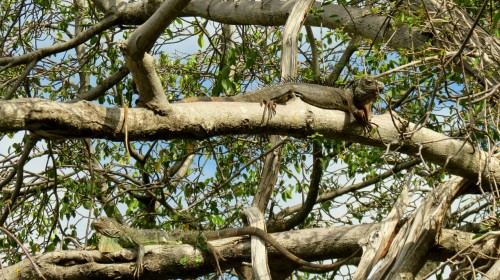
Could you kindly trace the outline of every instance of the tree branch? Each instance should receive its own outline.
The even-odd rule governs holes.
[[[100,33],[105,30],[117,24],[118,24],[120,18],[117,13],[113,13],[104,18],[103,20],[97,23],[66,42],[58,44],[45,48],[41,48],[26,54],[14,57],[0,57],[0,66],[5,66],[0,68],[0,72],[7,68],[22,64],[28,63],[32,61],[37,61],[43,58],[60,52],[65,51],[85,42],[95,35]]]
[[[56,279],[79,280],[83,277],[97,279],[115,279],[117,275],[128,278],[133,276],[133,264],[135,253],[131,250],[124,250],[114,253],[101,253],[95,250],[72,250],[51,252],[33,258],[39,266],[42,273],[47,279]],[[380,224],[365,224],[362,225],[307,229],[271,234],[279,243],[299,256],[310,261],[333,258],[345,258],[360,248],[357,241],[371,232],[380,228]],[[146,247],[144,279],[153,279],[180,278],[203,276],[216,270],[211,261],[211,254],[195,249],[189,245],[153,245]],[[485,259],[496,250],[493,240],[470,247],[475,235],[471,233],[444,229],[441,234],[437,244],[430,252],[434,260],[445,261],[450,255],[466,248],[470,248],[470,256]],[[209,241],[220,253],[224,260],[220,260],[221,267],[225,269],[250,260],[250,239],[245,237],[238,237]],[[23,279],[32,280],[35,272],[29,260],[24,260],[16,264],[2,269],[4,279]],[[268,247],[271,265],[283,265],[283,257],[272,247]],[[197,258],[204,258],[205,262],[197,262],[181,263],[181,259],[193,260]]]
[[[375,177],[365,180],[365,181],[329,191],[321,194],[317,199],[315,204],[331,200],[342,195],[359,190],[372,185],[394,175],[401,171],[412,167],[422,162],[420,159],[413,159],[409,161],[397,164],[392,168],[385,172]],[[275,215],[277,217],[284,217],[298,211],[303,207],[302,204],[296,204],[298,205],[291,206],[284,209],[280,212]]]
[[[325,158],[322,153],[322,146],[314,140],[313,145],[313,165],[309,187],[309,190],[305,201],[296,212],[294,216],[285,221],[280,219],[281,220],[276,220],[269,224],[269,232],[278,232],[282,231],[289,230],[303,222],[307,217],[313,208],[316,203],[318,196],[319,190],[319,186],[322,178],[323,172],[323,161]]]
[[[189,2],[184,0],[166,0],[147,21],[136,29],[125,43],[121,43],[120,46],[125,58],[127,66],[131,72],[138,89],[140,97],[137,103],[142,106],[164,115],[168,114],[170,107],[160,79],[156,71],[153,57],[147,53],[151,49],[158,38],[163,32],[175,19],[179,13]]]
[[[415,276],[425,263],[429,250],[434,246],[439,235],[445,218],[446,213],[457,195],[470,183],[466,180],[459,177],[455,177],[435,189],[427,195],[425,200],[409,218],[407,223],[403,226],[394,239],[389,251],[383,261],[373,275],[373,279],[406,279],[405,275],[411,275]]]
[[[269,122],[262,124],[262,107],[257,103],[231,103],[231,107],[225,103],[213,102],[183,103],[173,104],[171,115],[167,116],[155,115],[152,111],[138,108],[129,108],[128,131],[130,140],[180,139],[185,138],[198,139],[230,134],[262,134],[273,135],[278,134],[305,137],[316,132],[328,139],[339,139],[398,151],[440,165],[453,174],[467,178],[472,182],[482,182],[483,188],[493,181],[500,182],[500,161],[488,154],[457,138],[452,138],[437,132],[424,128],[407,135],[400,135],[404,128],[411,130],[416,125],[402,120],[394,119],[388,114],[373,116],[372,123],[377,127],[375,136],[366,135],[362,126],[356,123],[353,117],[345,112],[334,110],[326,110],[308,105],[298,99],[285,105],[278,105],[276,114]],[[23,130],[31,130],[41,136],[55,138],[104,138],[112,140],[122,140],[124,135],[121,129],[123,120],[120,108],[108,108],[85,101],[69,104],[37,99],[18,99],[10,101],[0,101],[0,130],[7,132]]]

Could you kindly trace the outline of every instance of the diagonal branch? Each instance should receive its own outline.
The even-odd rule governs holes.
[[[4,211],[0,217],[0,226],[2,226],[5,222],[9,216],[9,215],[16,206],[16,201],[19,195],[21,188],[24,183],[24,167],[26,163],[29,159],[29,155],[36,144],[40,139],[38,135],[29,134],[27,136],[27,140],[20,158],[17,163],[16,172],[17,176],[16,181],[14,186],[14,190],[10,196],[5,200],[3,202],[4,205],[7,205],[7,207],[4,207]]]
[[[317,198],[316,203],[320,203],[332,200],[342,195],[356,191],[372,185],[394,175],[398,173],[402,170],[408,169],[422,162],[420,159],[413,159],[406,162],[400,163],[396,165],[387,171],[379,175],[359,183],[354,184],[344,187],[326,192],[322,194]],[[284,209],[275,216],[279,216],[277,217],[289,215],[298,211],[303,207],[302,204],[296,204],[298,205],[291,206]]]
[[[280,220],[282,219],[277,220],[269,225],[269,232],[277,232],[289,230],[303,222],[307,217],[313,208],[316,203],[318,196],[319,190],[319,186],[322,178],[323,172],[323,160],[326,160],[322,153],[322,145],[315,141],[313,144],[313,165],[309,187],[309,190],[305,201],[296,212],[292,217],[285,221]],[[284,217],[278,215],[276,217]]]
[[[180,12],[190,1],[181,0],[166,0],[147,21],[136,29],[125,43],[121,43],[120,46],[125,58],[127,66],[132,74],[140,96],[137,102],[140,106],[143,106],[163,115],[169,114],[169,104],[160,79],[156,71],[153,57],[147,54],[166,27],[172,23]]]

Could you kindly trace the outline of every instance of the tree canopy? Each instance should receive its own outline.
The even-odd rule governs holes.
[[[408,1],[259,1],[183,0],[145,1],[57,0],[7,1],[0,2],[0,222],[3,271],[6,279],[64,279],[133,277],[134,250],[106,254],[95,249],[98,237],[89,225],[96,217],[110,216],[134,228],[203,231],[245,226],[245,211],[252,206],[262,214],[266,230],[282,245],[303,259],[325,263],[340,262],[335,270],[320,272],[294,264],[269,247],[269,268],[272,279],[290,278],[404,279],[428,277],[462,279],[477,277],[494,280],[500,273],[499,250],[500,144],[500,13],[497,1],[436,0]],[[276,106],[274,115],[263,103],[225,102],[177,102],[186,98],[232,96],[264,88],[277,88],[289,82],[320,84],[345,89],[353,82],[369,75],[386,85],[374,104],[370,130],[359,124],[349,112],[323,109],[294,98]],[[249,240],[245,237],[210,241],[220,252],[219,266],[207,251],[188,245],[146,247],[144,280],[183,277],[213,277],[221,272],[226,277],[252,278]]]

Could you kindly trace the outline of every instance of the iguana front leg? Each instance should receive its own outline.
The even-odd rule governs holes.
[[[143,245],[139,244],[139,245],[137,248],[138,252],[137,253],[136,266],[135,264],[134,277],[137,279],[139,279],[140,274],[143,272],[144,268],[143,257],[144,259],[145,250]]]
[[[359,124],[363,125],[367,132],[371,131],[370,120],[372,116],[371,108],[372,104],[370,103],[366,104],[362,106],[358,107],[352,102],[352,94],[346,90],[345,95],[337,94],[333,100],[331,105],[329,104],[330,108],[339,107],[335,109],[341,109],[350,113],[351,113]],[[334,103],[337,102],[337,105]]]
[[[362,109],[354,108],[351,112],[352,114],[355,118],[358,123],[364,126],[365,130],[370,133],[372,127],[370,123],[371,115],[371,103],[366,106],[361,108]],[[370,106],[370,109],[366,108]]]
[[[130,234],[124,234],[126,235],[120,237],[120,241],[123,241],[123,243],[129,245],[133,245],[127,247],[132,247],[136,249],[137,251],[136,261],[134,271],[134,277],[135,279],[139,279],[140,274],[142,273],[144,269],[144,265],[143,261],[145,253],[145,249],[143,244],[132,235]]]
[[[143,244],[140,239],[141,237],[141,232],[134,233],[134,230],[129,228],[126,226],[119,223],[113,219],[105,217],[101,217],[100,219],[96,220],[92,223],[92,226],[97,233],[106,238],[101,238],[99,242],[99,250],[102,252],[112,252],[122,248],[132,248],[137,250],[136,262],[134,270],[134,278],[138,279],[144,268],[143,261],[145,250]],[[116,243],[112,241],[116,239]],[[146,235],[143,232],[142,235]]]

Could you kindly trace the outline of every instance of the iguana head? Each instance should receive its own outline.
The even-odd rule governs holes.
[[[364,77],[360,79],[355,81],[351,84],[351,88],[354,94],[354,100],[357,105],[362,106],[366,104],[374,102],[379,93],[383,90],[385,85],[381,82],[374,78],[368,77]]]
[[[95,220],[92,224],[92,228],[98,233],[108,237],[116,238],[120,238],[120,233],[123,232],[123,226],[116,221],[116,220],[106,217],[102,217],[97,220]]]

